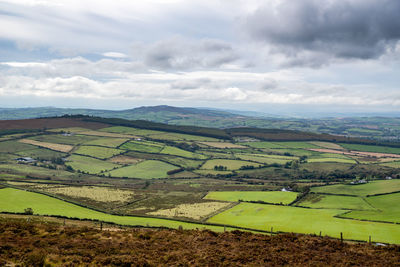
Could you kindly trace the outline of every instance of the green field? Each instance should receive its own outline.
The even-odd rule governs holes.
[[[98,137],[89,136],[76,134],[68,136],[65,136],[61,134],[48,134],[44,135],[41,135],[28,138],[36,141],[53,143],[62,144],[73,145],[77,145],[92,141],[92,140],[96,140]]]
[[[176,147],[170,146],[166,146],[159,152],[162,154],[166,154],[179,156],[188,158],[197,159],[205,159],[208,158],[204,155],[199,154],[184,150],[181,149]]]
[[[129,139],[124,138],[120,138],[102,137],[104,138],[99,138],[85,143],[85,145],[88,145],[103,146],[116,148],[117,147],[128,140]]]
[[[63,157],[67,155],[66,153],[59,152],[52,150],[44,148],[37,148],[35,149],[30,150],[26,150],[19,152],[15,153],[19,155],[19,156],[26,157],[30,157],[34,159],[49,160]]]
[[[73,152],[77,154],[85,155],[101,159],[106,159],[122,153],[124,150],[117,149],[104,147],[96,146],[79,146],[78,149]]]
[[[105,161],[93,158],[82,156],[77,155],[73,155],[68,158],[68,160],[65,164],[72,167],[74,170],[78,170],[92,174],[96,174],[101,172],[103,171],[104,172],[120,166],[120,165]]]
[[[348,195],[363,196],[393,192],[400,191],[400,179],[395,179],[391,180],[382,180],[372,181],[366,184],[354,185],[349,185],[341,184],[318,187],[311,188],[311,192],[320,193],[341,194]]]
[[[119,148],[123,149],[141,152],[150,153],[158,153],[163,149],[163,145],[151,142],[141,141],[131,141],[129,142],[124,144]]]
[[[343,163],[356,164],[356,161],[352,159],[348,159],[336,157],[323,157],[321,158],[315,158],[307,159],[307,162],[313,163],[316,162],[334,162]]]
[[[294,201],[299,193],[292,192],[272,191],[214,191],[209,193],[203,198],[206,199],[215,200],[236,202],[240,200],[247,201],[261,201],[269,203],[277,203],[288,204]]]
[[[202,165],[201,169],[212,170],[214,170],[214,167],[217,166],[222,166],[227,167],[227,170],[238,170],[240,167],[245,166],[252,166],[256,167],[260,166],[260,164],[252,162],[239,160],[219,159],[214,159],[206,161],[204,165]]]
[[[346,149],[351,150],[363,151],[367,152],[386,153],[396,154],[400,154],[400,148],[389,147],[383,146],[367,145],[353,144],[341,143],[343,144],[339,144]]]
[[[332,195],[314,194],[309,194],[303,199],[295,205],[298,206],[309,207],[313,208],[336,209],[362,210],[375,210],[372,206],[361,197],[347,196]]]
[[[266,157],[258,156],[254,156],[251,154],[235,154],[236,157],[243,160],[253,161],[266,164],[271,164],[275,163],[280,164],[284,164],[291,160],[284,159],[278,158]]]
[[[389,162],[380,164],[380,165],[389,167],[394,168],[400,168],[400,161],[392,161],[394,162]]]
[[[31,150],[37,148],[36,146],[31,145],[15,141],[2,141],[4,142],[0,142],[0,152],[3,153],[14,153],[22,151]]]
[[[365,240],[366,242],[371,234],[372,240],[377,242],[400,243],[400,225],[384,223],[370,222],[337,218],[333,216],[337,215],[344,212],[340,210],[330,209],[313,209],[274,205],[246,203],[240,203],[240,204],[209,219],[208,222],[222,224],[227,224],[261,230],[270,230],[272,226],[274,231],[291,232],[313,234],[318,234],[321,230],[323,235],[328,235],[334,237],[339,237],[342,231],[344,239]]]
[[[185,229],[201,228],[206,227],[200,224],[182,222],[178,221],[153,218],[126,216],[120,216],[112,215],[85,208],[69,203],[47,196],[40,194],[9,188],[0,189],[0,212],[9,212],[22,213],[27,208],[33,208],[34,214],[45,215],[52,215],[63,216],[71,218],[98,220],[124,225],[137,226],[144,226],[177,228],[181,226]],[[223,231],[223,227],[207,225],[206,228],[214,231]]]
[[[342,216],[344,217],[366,220],[383,221],[400,223],[400,205],[397,204],[400,203],[400,192],[391,194],[376,196],[366,198],[366,201],[376,208],[378,210],[372,211],[353,211]]]
[[[158,178],[164,178],[168,177],[167,172],[172,170],[177,169],[177,167],[161,161],[153,160],[146,160],[148,161],[141,162],[135,165],[125,167],[108,172],[106,175],[110,174],[113,177],[118,177],[139,178],[147,179]]]
[[[278,143],[270,142],[247,142],[243,143],[239,143],[242,145],[246,145],[254,148],[263,149],[269,149],[282,148],[286,148],[286,147]]]

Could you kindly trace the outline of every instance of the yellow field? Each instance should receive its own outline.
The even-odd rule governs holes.
[[[198,143],[206,145],[210,147],[221,148],[248,148],[248,147],[232,143],[224,142],[200,142]]]
[[[219,210],[227,207],[233,204],[230,203],[221,202],[203,202],[205,203],[183,204],[179,205],[174,208],[161,210],[156,211],[147,213],[148,215],[152,215],[168,217],[182,217],[194,219],[199,220],[209,215],[214,213]]]
[[[323,148],[339,150],[343,150],[344,148],[337,144],[328,142],[314,141],[308,143],[313,144],[315,145]]]
[[[80,198],[85,198],[100,202],[125,202],[131,199],[135,192],[130,191],[111,188],[91,186],[87,186],[77,187],[67,186],[69,187],[53,188],[46,189],[46,193],[47,192],[55,194],[59,194],[71,197]]]
[[[43,142],[27,139],[18,140],[19,142],[33,145],[46,148],[57,151],[69,153],[73,148],[74,147],[69,145],[57,144],[53,143]]]

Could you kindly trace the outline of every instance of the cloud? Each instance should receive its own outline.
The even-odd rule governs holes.
[[[149,67],[163,69],[170,69],[185,70],[193,68],[217,68],[223,65],[232,63],[239,58],[231,45],[224,41],[212,39],[190,40],[179,37],[175,37],[156,42],[145,49],[144,61]]]
[[[102,54],[103,56],[113,58],[127,58],[127,55],[123,53],[115,52],[106,52]]]
[[[396,0],[342,0],[338,1],[328,0],[323,1],[317,0],[280,0],[266,4],[248,15],[244,23],[246,31],[256,40],[261,41],[270,46],[272,53],[281,53],[289,58],[289,63],[295,65],[320,65],[332,58],[357,59],[368,59],[377,58],[384,54],[388,49],[395,47],[400,38],[400,1]]]

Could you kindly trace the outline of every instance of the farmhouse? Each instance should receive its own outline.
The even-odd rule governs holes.
[[[30,157],[21,157],[19,158],[14,159],[19,162],[28,163],[32,163],[37,161]]]

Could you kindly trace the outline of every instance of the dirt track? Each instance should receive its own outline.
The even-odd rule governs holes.
[[[350,244],[328,239],[294,234],[273,236],[259,235],[237,231],[218,234],[210,231],[189,231],[136,229],[117,231],[101,231],[97,229],[82,227],[65,227],[50,223],[28,223],[24,220],[0,220],[0,266],[13,263],[37,266],[44,263],[65,266],[87,265],[102,266],[242,266],[346,266],[354,265],[359,266],[399,266],[400,258],[400,246],[392,246],[384,247],[365,244]]]

